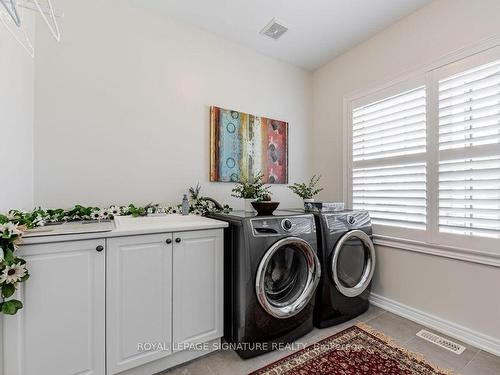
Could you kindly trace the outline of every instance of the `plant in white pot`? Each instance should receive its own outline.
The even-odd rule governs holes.
[[[314,202],[314,197],[324,189],[319,187],[318,186],[319,180],[321,179],[321,175],[313,175],[308,183],[295,183],[289,187],[294,193],[303,199],[304,203]]]
[[[263,179],[263,175],[260,173],[253,178],[253,181],[251,181],[244,179],[236,184],[232,191],[231,197],[232,196],[236,198],[241,198],[245,200],[245,211],[250,212],[255,212],[251,202],[261,199],[265,196],[270,194],[270,187],[264,185]]]

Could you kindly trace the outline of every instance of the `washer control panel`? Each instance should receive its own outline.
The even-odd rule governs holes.
[[[253,235],[257,236],[284,235],[293,234],[303,234],[312,233],[316,231],[314,220],[312,216],[306,215],[308,216],[282,217],[257,218],[250,221]]]

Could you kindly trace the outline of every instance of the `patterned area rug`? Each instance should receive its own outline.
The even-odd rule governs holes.
[[[449,375],[453,373],[449,370],[441,369],[429,363],[422,355],[413,353],[399,346],[391,339],[363,323],[358,324],[271,364],[250,374],[251,375],[378,375],[386,374],[391,375]]]

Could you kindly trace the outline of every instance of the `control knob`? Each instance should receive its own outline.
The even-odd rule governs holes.
[[[282,228],[287,231],[289,231],[291,230],[293,226],[292,221],[288,219],[284,219],[282,222]]]

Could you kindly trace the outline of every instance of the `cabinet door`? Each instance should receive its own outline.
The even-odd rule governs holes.
[[[166,356],[171,353],[172,321],[172,245],[165,242],[172,239],[172,234],[155,234],[115,238],[108,239],[107,262],[107,360],[108,374],[114,374],[149,362]]]
[[[218,338],[222,336],[223,313],[223,251],[222,230],[211,230],[174,233],[173,302],[173,340],[176,348],[183,348],[180,344],[191,343],[199,343]]]
[[[58,375],[105,375],[105,252],[95,250],[99,246],[104,246],[104,240],[86,240],[58,243],[22,246],[18,255],[25,257],[31,277],[19,290],[18,297],[25,306],[14,316],[4,316],[4,375],[39,375],[43,374]]]

